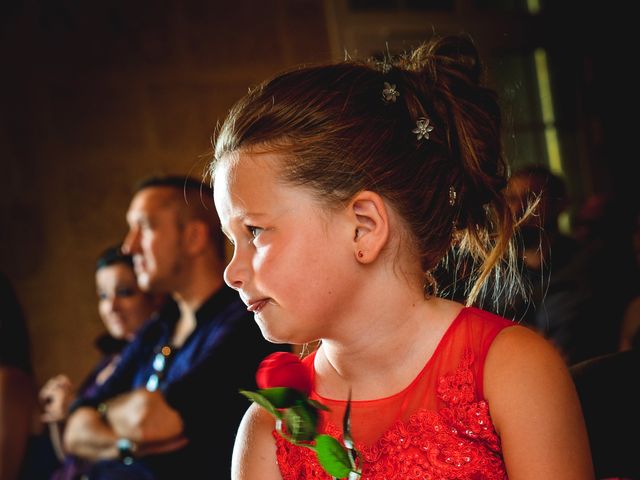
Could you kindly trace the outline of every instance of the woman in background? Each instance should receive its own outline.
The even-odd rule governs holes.
[[[97,261],[95,278],[98,298],[98,310],[107,332],[99,337],[95,343],[102,356],[98,363],[76,391],[70,379],[64,374],[57,375],[46,382],[39,394],[43,409],[42,421],[48,424],[51,440],[57,455],[64,464],[52,477],[59,480],[76,478],[82,471],[81,462],[76,458],[65,454],[62,446],[61,435],[69,405],[76,396],[84,396],[106,381],[117,366],[122,350],[165,301],[166,297],[147,294],[139,289],[134,271],[132,257],[122,253],[118,245],[105,250]]]

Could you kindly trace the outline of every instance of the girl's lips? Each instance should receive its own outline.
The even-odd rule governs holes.
[[[267,298],[255,301],[249,303],[247,310],[254,313],[257,313],[262,310],[267,303],[268,303],[268,299],[265,299]]]

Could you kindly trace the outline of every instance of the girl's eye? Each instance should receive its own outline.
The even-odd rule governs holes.
[[[258,237],[263,230],[262,228],[248,225],[247,228],[247,229],[252,237],[254,239]]]

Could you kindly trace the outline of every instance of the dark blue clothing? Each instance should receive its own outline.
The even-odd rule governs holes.
[[[228,478],[230,473],[231,454],[238,425],[248,405],[237,390],[255,388],[255,373],[259,363],[268,354],[280,348],[264,340],[253,318],[234,291],[225,286],[210,297],[196,312],[197,327],[180,348],[174,349],[161,378],[158,390],[163,393],[168,404],[179,413],[184,423],[189,444],[180,450],[166,454],[137,458],[130,467],[117,461],[98,462],[88,478],[102,480],[110,478],[163,479],[188,478]],[[82,405],[94,406],[119,394],[138,388],[144,388],[150,376],[157,372],[153,368],[154,359],[163,346],[168,345],[179,317],[179,310],[173,305],[161,312],[158,319],[147,324],[132,343],[123,351],[121,361],[112,375],[93,395],[80,399],[73,405],[72,410]]]

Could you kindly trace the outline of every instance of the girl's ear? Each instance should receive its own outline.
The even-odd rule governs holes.
[[[365,264],[373,262],[378,256],[388,241],[389,233],[389,218],[386,204],[379,194],[365,190],[355,195],[351,201],[349,208],[350,212],[353,216],[354,228],[353,246],[355,259],[361,263]]]

